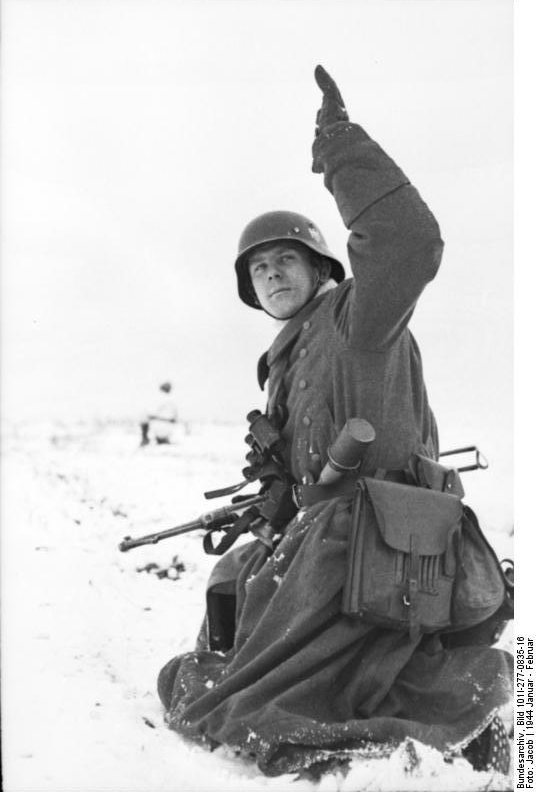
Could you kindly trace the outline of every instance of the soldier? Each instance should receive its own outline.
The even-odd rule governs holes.
[[[140,422],[141,436],[140,446],[144,446],[150,443],[150,431],[152,432],[155,441],[158,445],[170,443],[173,435],[173,431],[178,419],[177,408],[173,396],[171,395],[172,384],[167,381],[160,384],[159,388],[160,394],[158,400],[150,411],[142,417]]]
[[[375,437],[362,460],[359,475],[369,479],[368,498],[385,518],[384,533],[396,532],[398,507],[381,500],[390,484],[400,500],[423,490],[407,486],[408,460],[414,458],[434,472],[439,449],[436,425],[428,400],[419,349],[407,325],[422,291],[438,270],[443,246],[437,222],[409,179],[359,125],[351,123],[336,84],[320,66],[314,72],[323,96],[313,148],[313,171],[322,174],[349,231],[348,254],[353,277],[346,279],[343,266],[329,250],[317,225],[300,214],[286,211],[270,212],[254,219],[243,231],[235,264],[240,299],[284,323],[258,370],[261,387],[268,383],[267,415],[281,432],[281,461],[301,499],[297,517],[272,526],[272,534],[231,551],[216,565],[208,590],[208,630],[194,651],[171,660],[160,673],[159,690],[172,729],[211,745],[228,744],[254,757],[267,775],[290,772],[374,750],[379,756],[409,736],[451,755],[472,744],[469,755],[478,767],[492,766],[507,771],[508,749],[504,726],[493,714],[511,698],[511,656],[486,645],[447,648],[429,613],[414,613],[411,600],[403,595],[412,622],[406,631],[391,617],[368,619],[344,606],[351,565],[364,562],[351,548],[355,529],[355,501],[349,494],[357,478],[349,472],[334,489],[315,486],[333,442],[349,418],[360,417],[374,426]],[[461,520],[461,503],[453,494],[440,492],[445,547],[427,550],[448,564],[452,519]],[[482,621],[499,606],[503,592],[498,584],[474,622]],[[388,611],[393,583],[386,573],[378,585]],[[438,606],[444,596],[436,588],[427,602]],[[408,551],[410,568],[417,541],[417,527]],[[453,595],[464,608],[468,600],[458,587]],[[456,607],[445,598],[447,622]],[[369,576],[381,571],[365,558]],[[425,524],[421,534],[426,545],[430,531]],[[427,635],[419,628],[431,619]],[[444,569],[442,582],[453,581]]]

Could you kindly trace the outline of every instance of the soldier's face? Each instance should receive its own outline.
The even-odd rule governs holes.
[[[261,307],[269,314],[280,319],[290,318],[306,304],[316,292],[321,276],[318,270],[312,263],[308,250],[302,246],[283,242],[277,242],[264,245],[256,249],[249,258],[248,264],[251,281]]]

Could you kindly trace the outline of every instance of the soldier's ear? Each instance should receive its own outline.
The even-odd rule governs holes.
[[[246,288],[249,296],[254,304],[259,307],[262,307],[258,298],[250,277],[248,273],[246,284]]]
[[[323,256],[318,263],[318,271],[321,285],[329,280],[331,273],[331,263],[326,259]]]

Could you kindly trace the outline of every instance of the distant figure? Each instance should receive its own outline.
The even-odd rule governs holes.
[[[141,440],[140,445],[144,446],[150,443],[150,432],[157,444],[170,444],[173,429],[178,419],[177,408],[173,396],[171,395],[172,387],[171,382],[163,382],[159,387],[160,393],[154,409],[151,409],[143,418],[140,423],[141,433]]]

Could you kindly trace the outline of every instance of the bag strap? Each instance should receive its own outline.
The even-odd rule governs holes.
[[[229,529],[225,529],[225,533],[220,542],[214,546],[212,534],[216,531],[221,531],[222,527],[216,527],[209,530],[203,538],[203,548],[205,553],[211,555],[222,555],[231,547],[241,534],[247,532],[252,524],[259,516],[259,512],[257,507],[253,506],[247,510],[231,525]]]
[[[413,640],[418,637],[419,633],[418,595],[419,583],[419,554],[416,552],[414,535],[410,535],[409,540],[409,569],[407,589],[407,594],[404,599],[404,603],[409,609],[409,631],[410,639]]]

